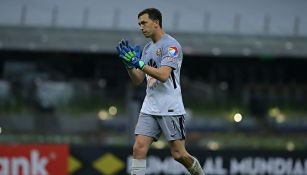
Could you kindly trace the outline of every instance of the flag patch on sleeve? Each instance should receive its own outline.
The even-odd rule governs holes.
[[[172,58],[176,58],[178,55],[178,51],[177,47],[173,46],[172,46],[168,48],[168,55]]]

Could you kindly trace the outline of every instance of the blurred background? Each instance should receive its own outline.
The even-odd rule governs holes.
[[[166,32],[172,35],[181,43],[184,53],[184,59],[181,74],[181,82],[183,98],[188,115],[186,122],[187,126],[187,148],[209,151],[250,149],[250,150],[306,151],[307,141],[307,0],[195,0],[191,1],[177,0],[158,1],[92,0],[0,0],[0,144],[63,144],[79,146],[89,145],[127,147],[129,151],[133,142],[133,131],[144,96],[146,84],[138,87],[133,86],[122,63],[118,58],[115,48],[119,40],[125,37],[134,44],[144,45],[147,41],[139,31],[137,17],[138,12],[149,7],[155,7],[161,10],[163,17],[163,27]],[[162,149],[168,146],[163,137],[161,140],[153,144],[153,148]]]

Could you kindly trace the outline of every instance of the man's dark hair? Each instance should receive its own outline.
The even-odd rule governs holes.
[[[148,15],[151,20],[157,20],[159,21],[159,25],[162,29],[162,15],[160,11],[158,9],[154,8],[148,8],[146,9],[145,9],[138,14],[138,18],[143,15],[145,14],[149,14]]]

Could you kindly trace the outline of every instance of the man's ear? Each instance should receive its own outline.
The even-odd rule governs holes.
[[[154,20],[154,22],[158,27],[159,25],[159,20]]]

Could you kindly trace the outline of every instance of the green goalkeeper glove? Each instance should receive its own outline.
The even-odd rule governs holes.
[[[123,39],[119,44],[117,47],[117,50],[119,54],[119,56],[123,61],[126,66],[126,67],[130,69],[134,67],[139,69],[143,70],[145,65],[143,61],[140,58],[140,47],[141,46],[137,45],[133,48],[129,43],[128,40]]]
[[[123,45],[126,45],[126,41],[124,39],[120,41],[118,46],[116,48],[119,55],[119,57],[122,61],[123,62],[125,67],[128,69],[133,69],[134,67],[132,64],[124,59],[123,58],[123,54],[122,56],[123,52],[122,49]]]
[[[138,55],[137,55],[135,50],[131,47],[125,47],[125,46],[122,48],[123,52],[123,56],[124,54],[123,58],[133,65],[136,68],[143,70],[145,66],[145,64],[143,60],[142,61]]]

